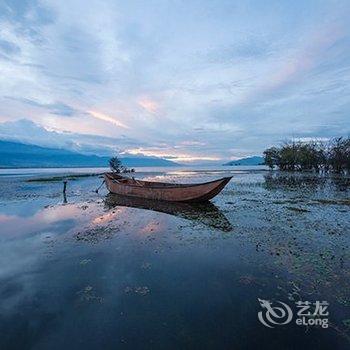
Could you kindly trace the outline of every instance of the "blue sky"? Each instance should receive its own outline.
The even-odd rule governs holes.
[[[58,147],[99,154],[111,153],[152,155],[183,162],[221,161],[261,153],[265,148],[289,138],[326,138],[349,134],[350,88],[350,1],[194,1],[104,1],[0,0],[0,138]]]

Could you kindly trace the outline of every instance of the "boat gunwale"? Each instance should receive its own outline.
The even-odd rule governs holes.
[[[108,179],[109,180],[118,185],[130,187],[134,187],[146,189],[169,189],[184,188],[193,187],[211,184],[213,183],[220,182],[231,179],[234,176],[231,176],[225,177],[210,181],[201,183],[187,184],[174,184],[163,182],[156,182],[140,180],[136,180],[145,183],[151,184],[151,186],[144,186],[137,184],[122,183],[112,180],[116,180],[113,178],[114,174],[110,173],[104,173],[104,174]],[[123,179],[132,180],[128,178],[117,174],[121,179]],[[167,186],[162,186],[152,185],[154,184],[160,184],[165,185]],[[112,178],[109,177],[111,176]]]

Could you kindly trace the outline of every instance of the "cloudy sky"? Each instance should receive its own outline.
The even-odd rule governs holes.
[[[261,0],[249,1],[161,0],[157,1],[75,0],[0,0],[0,138],[71,149],[98,154],[111,153],[154,155],[182,162],[218,161],[259,154],[267,147],[290,138],[327,137],[350,134],[350,1]]]

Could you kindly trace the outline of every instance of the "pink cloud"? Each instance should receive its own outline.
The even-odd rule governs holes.
[[[138,100],[138,105],[148,112],[153,114],[157,113],[159,109],[159,105],[157,102],[150,98],[146,97],[143,97]]]
[[[263,95],[273,92],[290,84],[304,80],[306,74],[316,67],[323,60],[324,56],[330,48],[334,44],[346,34],[341,27],[328,27],[328,28],[320,30],[313,34],[310,39],[292,54],[288,54],[280,59],[273,65],[271,74],[264,76],[263,82],[254,91],[249,93],[244,100],[244,102],[250,102]]]

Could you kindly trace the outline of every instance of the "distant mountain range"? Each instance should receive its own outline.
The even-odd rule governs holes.
[[[62,149],[47,148],[34,145],[25,144],[0,140],[0,168],[23,168],[38,167],[38,168],[49,167],[107,167],[110,157],[91,155],[86,155]],[[121,157],[122,162],[126,167],[159,166],[177,166],[177,163],[160,158],[152,157]]]
[[[253,157],[249,157],[231,161],[224,164],[222,165],[231,166],[236,166],[255,165],[263,165],[264,163],[264,158],[260,156],[251,156]]]

